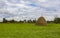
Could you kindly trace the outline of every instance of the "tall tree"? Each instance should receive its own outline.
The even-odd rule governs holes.
[[[3,23],[6,23],[7,21],[4,17],[3,19]]]
[[[60,23],[60,18],[56,17],[54,20],[54,23]]]

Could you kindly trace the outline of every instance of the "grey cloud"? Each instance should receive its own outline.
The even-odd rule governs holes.
[[[59,17],[60,11],[60,0],[45,0],[45,2],[41,2],[38,0],[11,0],[5,1],[7,0],[1,0],[3,1],[0,0],[0,18],[4,17],[2,18],[6,17],[4,18],[11,18],[9,19],[13,18],[14,19],[15,17],[16,20],[24,18],[24,20],[26,16],[28,20],[29,18],[33,19],[32,18],[34,19],[39,17],[43,15],[44,16],[46,16],[45,18],[48,20],[50,18],[46,17],[49,16],[49,17],[53,19],[50,19],[50,20],[54,19],[51,17],[55,17],[53,16],[58,15]]]

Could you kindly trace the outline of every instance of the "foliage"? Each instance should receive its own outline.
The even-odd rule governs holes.
[[[36,20],[34,20],[32,21],[31,19],[27,21],[26,20],[22,21],[21,20],[19,21],[11,20],[9,21],[4,18],[3,19],[3,23],[36,23]]]
[[[3,19],[3,23],[6,23],[7,21],[4,17]]]
[[[54,23],[60,23],[60,18],[55,17],[57,18],[54,19]]]

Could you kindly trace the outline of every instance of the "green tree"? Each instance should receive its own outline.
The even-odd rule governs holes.
[[[54,20],[54,23],[60,23],[60,18],[56,17]]]
[[[4,17],[3,19],[3,23],[7,23],[7,21]]]

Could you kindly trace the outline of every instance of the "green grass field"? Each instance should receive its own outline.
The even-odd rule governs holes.
[[[7,23],[9,24],[5,23],[0,23],[0,38],[60,38],[60,24],[55,24],[51,23],[53,24],[48,24],[48,26],[38,26],[32,23],[28,24],[30,23],[18,24],[20,23]]]

